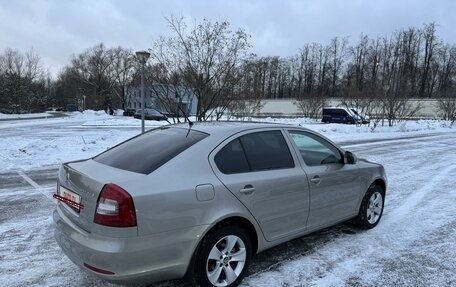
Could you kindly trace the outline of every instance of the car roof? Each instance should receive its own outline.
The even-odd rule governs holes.
[[[323,109],[340,109],[347,110],[347,108],[345,107],[323,107]]]
[[[237,121],[210,121],[206,122],[197,122],[192,125],[191,130],[206,133],[211,135],[202,141],[207,142],[207,144],[215,146],[219,144],[223,141],[239,133],[246,131],[251,131],[263,129],[295,129],[315,134],[334,144],[330,139],[310,129],[291,124],[265,122]],[[161,128],[171,127],[172,128],[189,129],[189,123],[179,123],[177,124],[168,125],[160,127]]]
[[[233,134],[247,130],[256,129],[270,128],[297,127],[293,125],[282,124],[276,123],[258,122],[254,122],[230,121],[209,121],[207,122],[197,122],[192,126],[192,130],[196,130],[207,133],[213,135],[221,134],[225,135],[229,134]],[[188,123],[180,123],[180,124],[171,125],[173,126],[183,128],[187,128],[189,127]]]

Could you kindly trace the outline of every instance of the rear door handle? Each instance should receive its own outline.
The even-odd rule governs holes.
[[[315,176],[311,179],[310,180],[311,182],[317,185],[321,182],[321,178],[317,175]]]
[[[252,193],[256,190],[255,189],[252,185],[249,184],[249,185],[244,186],[244,188],[239,190],[239,192],[247,195]]]

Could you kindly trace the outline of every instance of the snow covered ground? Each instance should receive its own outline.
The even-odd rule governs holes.
[[[383,164],[388,174],[389,184],[384,215],[379,225],[373,230],[361,231],[346,223],[297,239],[261,253],[254,257],[250,273],[241,286],[456,286],[456,204],[456,176],[456,135],[455,128],[442,121],[418,121],[404,122],[392,127],[361,127],[331,124],[321,124],[308,119],[260,119],[268,121],[278,121],[303,126],[318,131],[360,156]],[[61,162],[90,157],[140,132],[140,121],[132,118],[107,115],[103,112],[87,111],[83,114],[75,112],[64,118],[48,118],[16,121],[10,120],[0,121],[0,280],[4,286],[112,286],[79,270],[64,256],[53,239],[52,211],[55,205],[52,195],[55,189],[55,171]],[[179,281],[163,282],[157,286],[187,286]],[[147,129],[165,123],[161,122],[147,121]]]
[[[75,112],[64,118],[50,118],[38,120],[4,121],[0,122],[0,135],[2,135],[0,160],[0,170],[17,169],[27,170],[50,165],[57,165],[64,162],[93,156],[139,133],[140,129],[140,120],[129,117],[107,115],[104,111],[86,111],[83,113]],[[439,132],[453,132],[456,127],[452,129],[446,121],[419,121],[403,122],[393,127],[354,126],[335,124],[323,124],[306,118],[286,119],[267,119],[253,119],[258,121],[278,122],[304,126],[310,129],[317,131],[338,142],[393,138],[404,136],[411,136]],[[168,122],[146,121],[146,129],[166,124]],[[34,114],[20,116],[32,117]]]
[[[23,114],[6,114],[0,113],[0,120],[4,120],[21,119],[26,119],[42,117],[46,118],[47,117],[51,117],[53,116],[47,113],[41,113]]]
[[[0,170],[17,169],[27,170],[50,165],[57,165],[63,162],[71,160],[91,157],[103,151],[112,146],[140,133],[140,121],[131,117],[109,116],[103,111],[87,111],[82,114],[78,112],[69,113],[70,117],[12,121],[0,121],[0,134],[2,135],[0,159]],[[146,121],[146,128],[151,128],[160,125],[167,124],[167,122]]]

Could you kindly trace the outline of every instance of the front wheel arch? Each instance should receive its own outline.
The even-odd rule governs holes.
[[[383,196],[387,195],[386,194],[386,184],[384,180],[379,178],[375,180],[371,185],[377,185],[381,187],[383,191]]]
[[[357,217],[355,219],[355,223],[359,228],[364,229],[370,229],[375,227],[379,222],[383,214],[385,199],[385,189],[381,185],[373,183],[368,189],[363,197],[359,210]]]

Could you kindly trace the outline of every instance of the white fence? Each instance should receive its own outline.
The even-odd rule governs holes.
[[[263,101],[264,105],[256,115],[259,116],[293,116],[302,115],[302,111],[294,104],[295,99],[270,99]],[[438,100],[432,99],[412,99],[408,102],[415,107],[421,104],[421,109],[417,112],[416,117],[425,118],[439,118],[438,108]],[[334,106],[332,107],[342,106],[341,100],[337,99],[329,99],[326,106]]]

